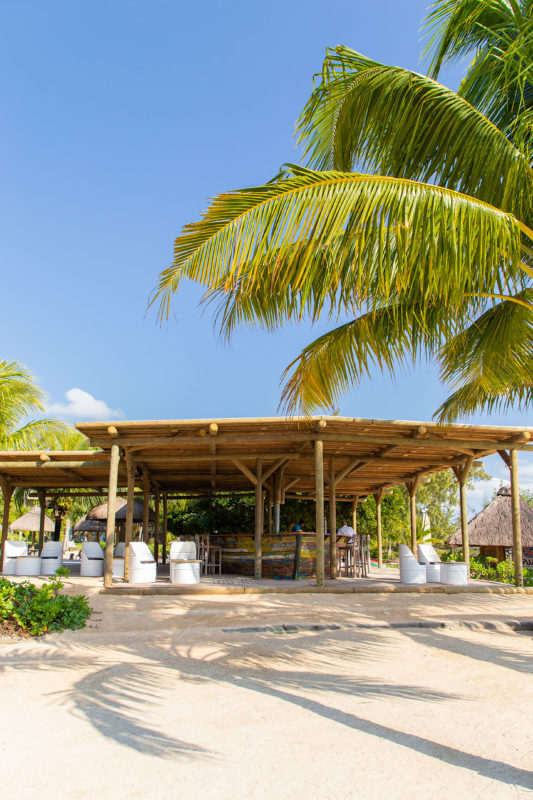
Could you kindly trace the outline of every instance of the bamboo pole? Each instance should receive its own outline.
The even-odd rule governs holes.
[[[383,492],[381,491],[375,494],[376,510],[376,530],[377,538],[378,560],[378,568],[382,568],[383,564],[383,559],[382,526],[382,512],[381,507]]]
[[[126,512],[125,535],[125,552],[124,575],[125,582],[129,580],[130,543],[132,539],[133,529],[134,502],[135,482],[135,463],[132,455],[129,451],[126,455],[127,479],[127,501]]]
[[[325,581],[324,550],[324,476],[323,453],[323,442],[319,438],[315,443],[315,472],[316,494],[316,580],[317,586],[324,586]]]
[[[2,532],[0,546],[0,571],[3,571],[4,563],[4,559],[5,543],[7,539],[9,524],[9,517],[11,498],[13,490],[13,486],[8,481],[2,480],[1,483],[4,505],[2,523]]]
[[[336,571],[337,554],[336,539],[337,522],[336,517],[336,491],[335,468],[335,461],[334,457],[330,457],[329,462],[329,519],[330,541],[330,579],[335,580],[337,576]]]
[[[168,493],[164,491],[163,496],[163,528],[162,563],[166,565],[167,553],[167,519],[168,497]]]
[[[46,502],[46,490],[38,490],[38,496],[40,507],[39,537],[38,540],[38,553],[40,554],[44,545],[44,532],[45,524]]]
[[[256,461],[255,490],[255,530],[254,575],[255,579],[261,579],[262,575],[262,553],[263,513],[263,492],[261,476],[262,476],[262,461],[259,457]]]
[[[109,482],[107,511],[106,532],[106,547],[104,557],[104,587],[109,589],[112,585],[113,553],[115,526],[116,496],[117,487],[118,469],[120,454],[120,447],[116,444],[112,444],[111,449],[109,467]]]
[[[160,492],[159,487],[157,484],[155,488],[154,499],[155,525],[154,526],[154,558],[157,566],[159,558],[159,524],[160,502]]]
[[[511,450],[511,466],[510,470],[511,486],[512,519],[513,537],[513,555],[515,579],[516,586],[523,587],[522,545],[521,534],[520,503],[519,486],[518,463],[517,450]]]
[[[148,544],[150,539],[149,532],[149,514],[150,508],[149,504],[150,498],[150,489],[149,472],[145,467],[142,472],[143,486],[143,541]]]

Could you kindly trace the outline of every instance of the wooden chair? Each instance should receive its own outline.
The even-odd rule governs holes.
[[[198,558],[201,563],[201,573],[205,575],[210,572],[214,575],[218,569],[219,576],[221,574],[222,554],[222,547],[210,545],[210,534],[200,534],[195,537],[197,545]]]

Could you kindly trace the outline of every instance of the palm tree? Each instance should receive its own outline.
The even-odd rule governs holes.
[[[313,92],[298,121],[299,142],[304,146],[306,166],[287,165],[269,184],[217,196],[201,220],[186,226],[176,240],[173,265],[162,273],[152,301],[159,299],[161,316],[168,316],[171,299],[183,277],[206,285],[205,301],[218,303],[217,315],[222,335],[229,336],[240,323],[275,329],[288,321],[329,316],[343,322],[308,345],[286,370],[283,400],[288,410],[308,413],[335,405],[343,392],[375,366],[392,372],[396,365],[436,353],[444,379],[455,390],[437,412],[442,420],[475,410],[529,404],[533,398],[533,288],[533,174],[530,155],[533,17],[531,0],[441,0],[433,5],[428,18],[432,77],[381,64],[343,46],[328,52]],[[458,94],[434,80],[444,62],[468,52],[476,55]]]
[[[68,435],[71,429],[63,423],[48,418],[27,420],[30,414],[43,410],[44,393],[36,384],[32,375],[23,365],[15,361],[0,360],[0,450],[38,449],[53,448],[61,445],[61,440]]]

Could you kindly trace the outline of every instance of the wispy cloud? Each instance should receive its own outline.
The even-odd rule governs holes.
[[[51,403],[47,404],[46,409],[47,413],[60,417],[74,418],[80,421],[99,420],[116,419],[125,417],[125,413],[120,409],[116,409],[110,408],[104,400],[97,399],[87,391],[74,387],[65,392],[66,403]]]

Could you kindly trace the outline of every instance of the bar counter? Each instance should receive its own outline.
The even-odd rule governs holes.
[[[302,532],[295,533],[264,534],[262,538],[262,578],[298,579],[316,577],[316,537],[315,532]],[[254,577],[254,555],[255,547],[253,534],[211,534],[210,545],[222,548],[222,572],[226,574],[234,574]],[[326,534],[324,547],[325,553],[325,573],[329,575],[329,535]]]

